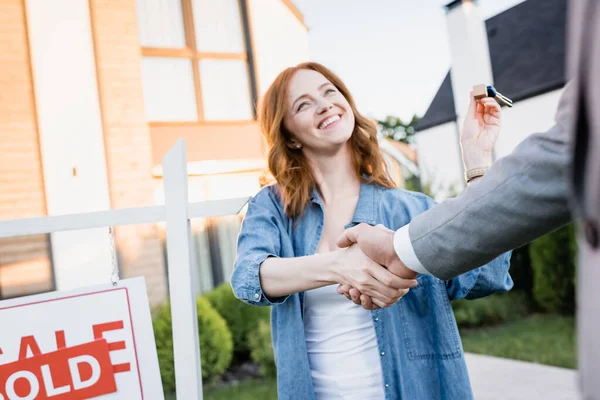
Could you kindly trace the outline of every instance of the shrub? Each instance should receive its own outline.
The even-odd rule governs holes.
[[[453,309],[458,326],[462,328],[477,327],[492,325],[517,319],[528,314],[528,301],[525,293],[517,291],[512,292],[493,294],[487,297],[473,300],[459,299],[452,302]]]
[[[268,322],[270,317],[270,307],[264,307],[252,306],[244,303],[235,297],[229,283],[224,283],[205,295],[208,300],[215,309],[225,320],[231,332],[233,340],[235,354],[238,361],[247,360],[250,352],[247,339],[249,333],[255,332],[258,326],[260,320],[266,319]]]
[[[198,297],[196,302],[197,306],[199,337],[201,356],[202,377],[208,384],[218,379],[229,366],[231,362],[233,353],[233,346],[232,337],[225,321],[214,309],[206,299]],[[153,319],[153,325],[163,387],[166,393],[175,391],[175,376],[171,317],[170,304],[165,304]]]
[[[532,242],[530,246],[530,253],[533,271],[533,292],[536,303],[543,309],[550,312],[556,312],[566,314],[573,314],[575,307],[575,290],[576,256],[577,252],[576,247],[574,225],[570,224]]]
[[[512,253],[510,261],[510,274],[514,282],[513,291],[521,291],[526,294],[529,300],[533,300],[533,273],[531,264],[531,260],[529,252],[529,244],[516,248]]]
[[[260,319],[256,330],[248,335],[248,343],[250,350],[251,359],[255,362],[260,365],[260,374],[266,377],[272,377],[276,375],[276,367],[274,359],[274,354],[271,336],[271,329],[268,320]]]

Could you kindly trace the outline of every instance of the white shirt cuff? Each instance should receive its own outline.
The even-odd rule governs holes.
[[[430,274],[421,263],[418,259],[414,251],[409,234],[409,223],[395,232],[393,240],[394,249],[400,259],[407,267],[415,272],[422,274]]]

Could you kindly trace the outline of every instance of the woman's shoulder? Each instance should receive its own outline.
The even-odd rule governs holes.
[[[273,206],[277,208],[283,208],[283,204],[280,189],[278,183],[271,183],[266,185],[261,188],[254,194],[250,200],[251,203],[257,203],[263,205],[268,205]]]
[[[381,187],[378,205],[379,214],[378,218],[379,222],[383,224],[390,229],[396,229],[408,223],[415,217],[433,206],[436,203],[426,195],[422,193],[401,188],[385,188]]]

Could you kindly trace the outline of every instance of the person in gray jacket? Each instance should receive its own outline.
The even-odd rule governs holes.
[[[574,220],[578,228],[577,338],[579,379],[582,398],[586,400],[600,400],[600,297],[595,286],[600,280],[600,76],[600,0],[581,0],[569,2],[567,57],[569,82],[564,89],[556,115],[556,125],[546,132],[531,135],[509,155],[500,159],[481,177],[472,182],[460,195],[437,206],[418,216],[407,225],[395,232],[363,224],[347,230],[337,243],[341,248],[356,242],[367,255],[401,277],[412,278],[418,273],[431,274],[441,279],[450,279],[489,261],[506,251],[521,246]],[[366,308],[374,307],[367,298],[349,287],[339,287],[338,292],[351,295]]]

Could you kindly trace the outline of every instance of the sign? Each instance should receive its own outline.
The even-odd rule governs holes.
[[[15,400],[118,399],[164,399],[150,312],[144,277],[120,280],[117,286],[109,284],[62,292],[55,292],[9,300],[0,302],[0,400]]]

